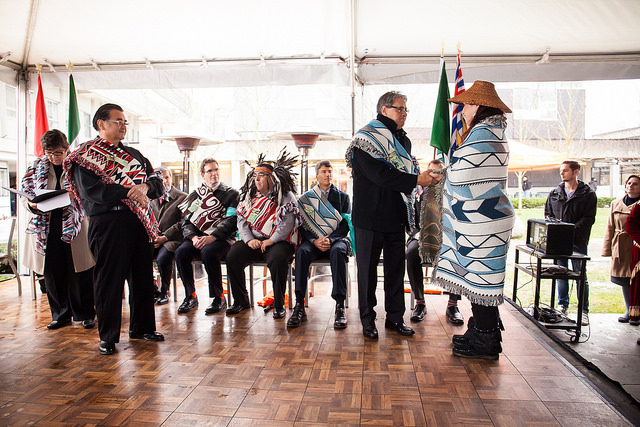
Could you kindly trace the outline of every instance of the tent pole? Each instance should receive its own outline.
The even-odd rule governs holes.
[[[356,42],[355,37],[356,15],[356,0],[351,0],[350,4],[351,8],[351,38],[350,47],[351,49],[349,61],[351,90],[351,119],[352,137],[355,133],[355,86],[356,82],[355,73],[355,44]]]
[[[21,180],[26,171],[27,163],[27,138],[28,132],[27,127],[28,123],[29,97],[29,92],[28,88],[29,80],[29,74],[25,67],[17,72],[18,76],[18,92],[17,96],[18,100],[17,117],[17,134],[16,141],[17,145],[16,172],[16,188],[20,188]],[[16,233],[17,239],[17,268],[20,273],[26,273],[26,269],[22,264],[22,260],[24,240],[25,234],[21,231],[25,230],[27,225],[25,212],[18,198],[16,202],[17,230],[20,232]],[[35,296],[32,285],[32,298],[35,299]]]
[[[23,48],[24,54],[22,65],[22,70],[27,70],[28,66],[28,60],[29,58],[32,39],[39,7],[39,0],[31,0],[31,6],[30,6],[28,26],[26,30],[25,40]]]

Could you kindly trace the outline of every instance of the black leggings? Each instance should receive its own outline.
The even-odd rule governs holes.
[[[492,330],[496,329],[499,325],[499,311],[497,306],[485,306],[472,303],[471,306],[476,326],[477,329],[485,331]]]

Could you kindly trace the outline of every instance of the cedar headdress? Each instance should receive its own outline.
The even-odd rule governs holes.
[[[290,155],[284,147],[280,152],[278,159],[275,161],[266,161],[264,153],[259,154],[257,164],[248,172],[245,183],[240,190],[241,194],[239,199],[242,201],[253,198],[257,192],[254,174],[257,171],[265,172],[270,174],[274,185],[271,191],[270,199],[280,206],[283,196],[290,192],[296,193],[296,186],[293,178],[298,174],[291,172],[299,156]],[[252,167],[250,163],[245,161],[248,166]]]

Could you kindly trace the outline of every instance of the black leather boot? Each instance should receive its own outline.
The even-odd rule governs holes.
[[[492,330],[480,330],[474,327],[468,330],[469,334],[467,335],[468,341],[466,345],[454,346],[453,350],[453,354],[460,357],[471,358],[477,358],[491,360],[497,360],[502,351],[501,342],[502,340],[500,326]]]
[[[299,327],[302,322],[306,321],[307,317],[305,312],[305,308],[304,304],[300,302],[296,302],[293,312],[287,322],[287,328],[294,328]]]
[[[475,321],[473,316],[469,318],[468,323],[468,328],[464,335],[453,335],[452,339],[452,343],[456,346],[464,346],[468,345],[469,337],[469,336],[472,332],[470,331],[475,330]]]

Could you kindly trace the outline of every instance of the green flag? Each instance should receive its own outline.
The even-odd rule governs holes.
[[[430,145],[436,148],[442,153],[447,155],[450,147],[450,121],[449,102],[446,100],[450,97],[445,65],[444,59],[441,59],[441,73],[437,100],[433,123]]]
[[[68,141],[73,148],[74,148],[77,143],[76,138],[77,140],[80,130],[80,120],[75,87],[73,78],[71,74],[69,76],[69,104],[68,127],[68,133],[67,135]]]

